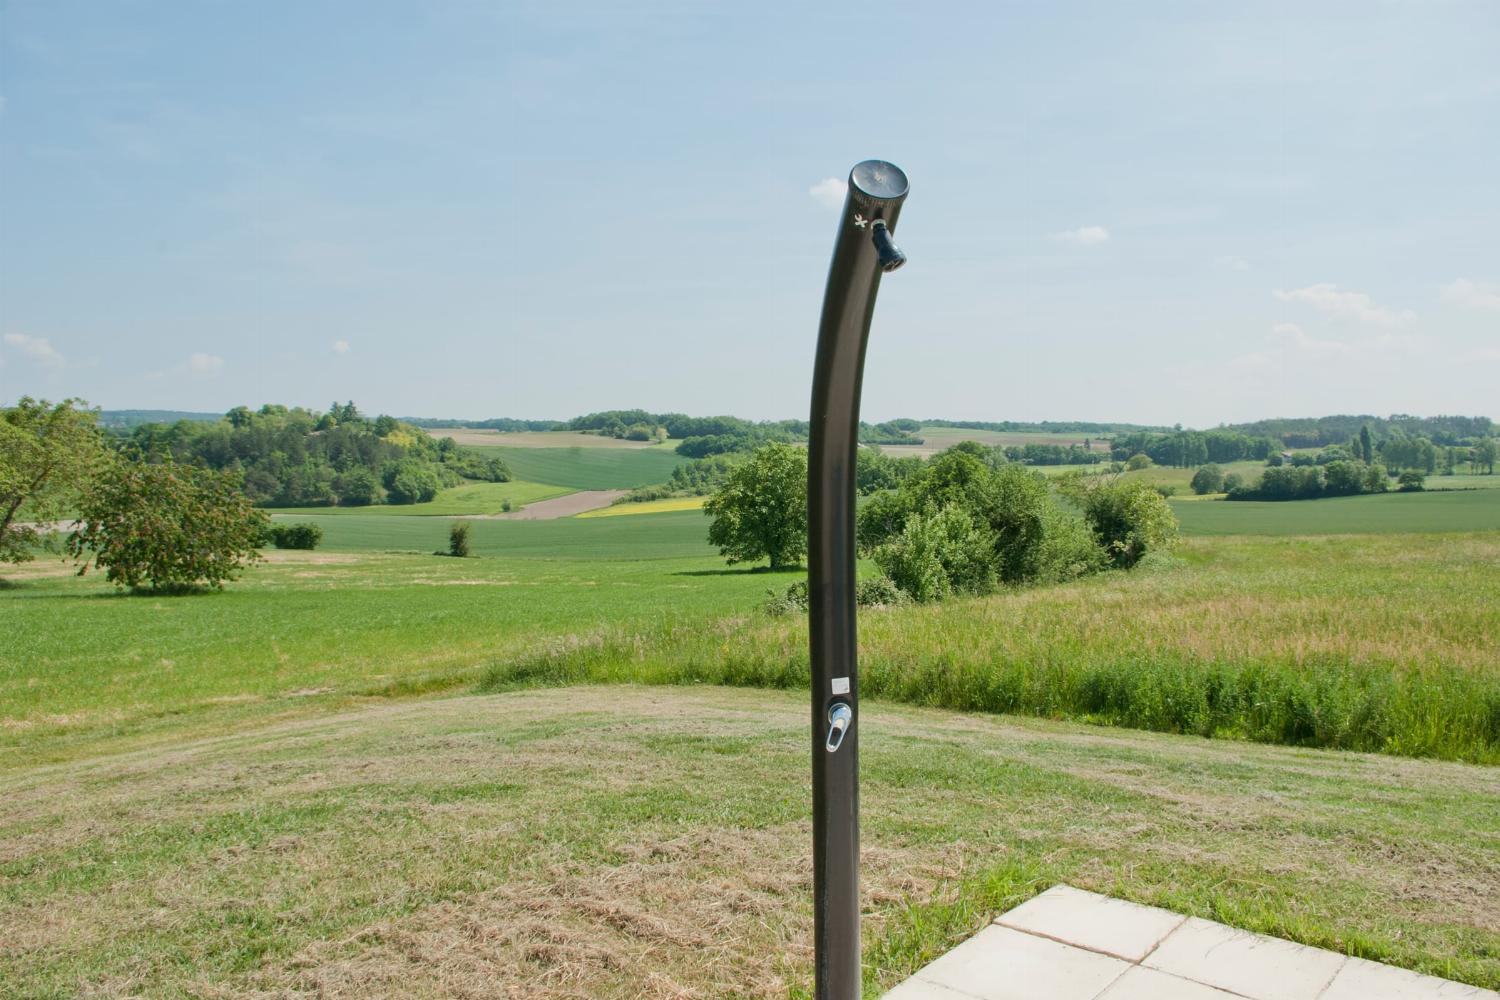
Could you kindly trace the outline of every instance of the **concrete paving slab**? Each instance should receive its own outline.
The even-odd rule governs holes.
[[[1002,925],[1134,962],[1140,962],[1187,919],[1182,915],[1161,909],[1113,899],[1059,884],[997,918],[996,922]]]
[[[1500,1000],[1499,993],[1235,929],[1217,923],[1132,904],[1061,885],[1012,910],[886,995],[893,1000]]]
[[[1240,1000],[1235,995],[1215,988],[1144,967],[1137,966],[1132,968],[1100,995],[1099,1000]]]
[[[919,972],[919,979],[983,1000],[1092,1000],[1131,966],[1124,961],[993,924]]]
[[[1211,985],[1256,1000],[1316,1000],[1345,962],[1344,956],[1278,939],[1248,933],[1206,920],[1190,918],[1160,944],[1142,964],[1180,977]]]
[[[1357,958],[1350,958],[1318,1000],[1500,1000],[1500,993],[1453,982]]]
[[[884,995],[885,1000],[977,1000],[972,994],[960,992],[916,977],[912,977]]]

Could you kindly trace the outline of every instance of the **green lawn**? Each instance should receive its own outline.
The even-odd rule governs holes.
[[[504,460],[518,479],[584,490],[624,489],[664,482],[676,466],[686,460],[675,453],[673,442],[663,446],[635,449],[588,447],[554,448],[520,448],[476,446],[474,450]]]
[[[130,753],[0,778],[0,991],[17,996],[523,996],[545,998],[671,996],[807,997],[811,979],[806,693],[611,687],[398,702],[175,744],[170,752]],[[1058,881],[1493,988],[1500,985],[1499,771],[1491,768],[1224,743],[867,703],[861,717],[865,994],[873,997],[1018,902]]]
[[[529,503],[573,493],[572,488],[552,484],[515,480],[504,483],[470,483],[442,490],[432,502],[404,505],[382,504],[365,507],[272,508],[269,513],[280,516],[303,515],[336,516],[441,516],[498,514],[503,511],[503,502],[508,498],[516,511]]]
[[[750,611],[771,582],[784,586],[787,576],[726,571],[706,541],[703,515],[693,513],[586,521],[474,521],[470,543],[477,558],[459,560],[430,554],[447,548],[446,520],[325,515],[302,518],[325,527],[325,543],[316,553],[278,552],[220,593],[168,598],[120,595],[96,573],[79,580],[53,556],[8,573],[0,598],[0,764],[0,768],[99,750],[94,742],[216,727],[227,721],[325,708],[357,696],[440,688],[475,681],[495,661],[582,641],[606,628],[652,629]]]
[[[1398,493],[1284,502],[1190,500],[1172,503],[1184,533],[1191,535],[1292,535],[1500,531],[1500,490],[1478,489],[1470,491]]]

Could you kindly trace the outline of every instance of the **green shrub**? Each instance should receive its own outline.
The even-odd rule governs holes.
[[[272,525],[269,530],[269,540],[277,549],[315,550],[324,535],[320,526],[312,523],[298,523],[287,525]]]
[[[999,582],[994,555],[995,543],[994,534],[961,507],[950,504],[934,514],[916,513],[909,516],[900,535],[875,550],[874,559],[895,586],[919,604],[940,600],[955,592],[975,594],[993,591]]]
[[[1147,552],[1171,547],[1178,538],[1177,520],[1165,498],[1154,488],[1140,481],[1093,481],[1075,480],[1065,488],[1083,509],[1086,519],[1111,562],[1117,567],[1128,568],[1136,564]]]
[[[1150,457],[1143,453],[1138,452],[1128,458],[1125,464],[1128,471],[1137,471],[1150,467],[1153,463]]]
[[[449,554],[454,557],[464,558],[470,555],[470,524],[465,521],[456,521],[450,526],[449,541]]]
[[[1398,492],[1419,492],[1425,490],[1425,475],[1418,471],[1407,471],[1401,473],[1398,479]]]

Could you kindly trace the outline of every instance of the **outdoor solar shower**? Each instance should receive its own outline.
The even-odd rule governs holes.
[[[813,381],[809,449],[809,580],[812,717],[815,955],[816,975],[815,996],[823,1000],[852,1000],[860,995],[858,751],[858,682],[856,665],[855,532],[855,475],[861,386],[866,345],[881,274],[901,267],[907,258],[891,239],[909,185],[904,172],[890,163],[869,159],[852,168],[823,302]]]

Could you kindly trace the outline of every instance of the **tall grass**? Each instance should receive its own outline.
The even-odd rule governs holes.
[[[1022,714],[1208,737],[1491,763],[1500,762],[1500,670],[1494,645],[1500,602],[1495,539],[1472,535],[1437,541],[1426,551],[1374,539],[1338,564],[1328,562],[1335,542],[1302,539],[1274,545],[1219,542],[1211,559],[1190,551],[1188,562],[1140,575],[1117,573],[1065,587],[1013,592],[989,598],[867,613],[862,618],[859,684],[864,696],[956,710]],[[515,659],[490,666],[481,685],[486,689],[605,681],[796,688],[809,682],[805,623],[752,616],[701,626],[665,626],[649,632],[613,630],[548,642]],[[1232,567],[1236,553],[1274,556],[1257,566]]]

